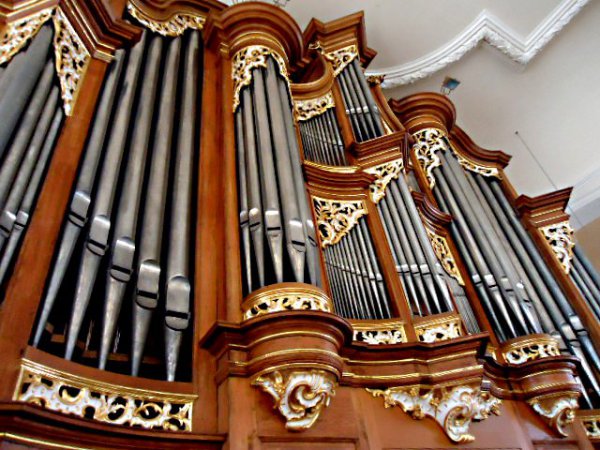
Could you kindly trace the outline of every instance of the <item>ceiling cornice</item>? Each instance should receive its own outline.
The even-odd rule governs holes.
[[[551,39],[559,33],[579,12],[590,0],[563,0],[525,39],[512,30],[488,10],[483,10],[473,22],[468,26],[456,37],[445,45],[426,55],[410,62],[392,67],[368,71],[366,75],[386,75],[382,88],[390,88],[412,83],[429,76],[458,61],[481,42],[486,42],[500,51],[519,64],[525,65],[531,61]]]

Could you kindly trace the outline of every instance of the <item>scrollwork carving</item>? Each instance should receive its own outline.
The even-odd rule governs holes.
[[[28,16],[7,24],[0,40],[0,65],[10,61],[27,43],[31,39],[38,33],[44,23],[48,21],[52,16],[54,8],[52,7],[40,11]]]
[[[467,170],[478,174],[487,177],[494,177],[500,179],[501,177],[499,169],[495,167],[491,167],[482,165],[475,162],[455,151],[454,152],[459,163],[463,168]]]
[[[540,231],[548,242],[551,248],[566,274],[569,274],[571,267],[571,261],[573,257],[573,249],[575,245],[574,240],[573,229],[568,221],[564,221],[556,224],[554,224],[540,228]]]
[[[291,431],[301,431],[310,428],[317,420],[323,408],[329,405],[331,399],[335,394],[335,389],[337,385],[337,381],[334,375],[326,371],[320,370],[309,370],[303,371],[302,370],[287,372],[276,371],[257,377],[252,384],[260,388],[274,399],[274,407],[286,418],[286,428]]]
[[[376,176],[377,178],[374,183],[371,184],[370,191],[371,198],[374,203],[377,203],[384,198],[386,189],[389,184],[393,179],[397,179],[400,175],[403,168],[403,159],[397,159],[392,161],[365,169],[365,172]]]
[[[580,417],[587,434],[589,438],[597,440],[600,439],[600,415],[595,415],[591,416],[585,415]]]
[[[566,426],[574,422],[575,416],[575,411],[579,408],[578,401],[579,393],[571,392],[561,392],[557,393],[544,395],[532,398],[528,402],[535,412],[541,416],[548,425],[564,437],[568,436]]]
[[[330,200],[317,197],[313,197],[313,204],[315,209],[317,220],[317,225],[321,239],[321,243],[323,248],[329,245],[333,245],[337,243],[357,224],[359,219],[368,213],[365,205],[363,201]]]
[[[448,317],[438,318],[415,324],[415,331],[420,342],[431,343],[462,337],[462,330],[460,317],[455,316],[446,316]]]
[[[175,37],[183,34],[188,29],[202,30],[206,21],[206,17],[199,15],[188,13],[176,13],[167,20],[163,21],[158,21],[151,18],[138,9],[131,1],[127,5],[128,12],[140,23],[152,31],[165,36]]]
[[[309,46],[309,48],[319,51],[332,65],[335,78],[344,70],[344,68],[359,56],[357,45],[352,45],[328,52],[323,49],[322,45],[318,40]]]
[[[260,45],[254,45],[243,48],[235,54],[232,61],[232,78],[234,86],[234,92],[233,109],[236,110],[240,102],[239,98],[242,88],[251,84],[252,78],[252,70],[259,67],[267,68],[268,56],[272,57],[279,67],[280,74],[287,82],[289,89],[289,79],[286,62],[283,57],[270,48]]]
[[[60,81],[64,112],[68,116],[72,115],[74,106],[77,99],[82,81],[90,61],[91,57],[82,40],[77,34],[75,30],[63,12],[58,8],[54,16],[55,35],[54,40],[56,70]]]
[[[497,399],[487,392],[482,392],[478,386],[462,386],[446,387],[429,389],[422,395],[420,386],[412,386],[410,387],[395,387],[384,390],[366,389],[375,397],[382,397],[386,408],[399,406],[414,419],[420,420],[429,417],[435,420],[443,429],[448,437],[455,443],[465,443],[472,442],[475,438],[469,431],[469,427],[472,421],[480,421],[486,419],[492,414],[499,415],[500,411],[501,400]]]
[[[444,132],[436,128],[426,128],[414,133],[415,143],[413,147],[416,157],[424,171],[431,189],[435,187],[435,178],[432,171],[437,167],[441,166],[441,161],[437,152],[447,150],[448,146]]]
[[[460,285],[464,286],[465,284],[453,254],[445,237],[439,235],[428,228],[426,228],[427,233],[434,251],[440,263],[446,272],[457,281]]]
[[[403,322],[387,322],[364,324],[353,324],[353,341],[371,345],[387,345],[407,342],[406,335]]]
[[[13,400],[35,404],[49,410],[110,424],[168,431],[191,431],[191,421],[193,396],[180,396],[123,388],[67,375],[46,367],[29,362],[22,364],[20,379]]]
[[[329,92],[320,97],[312,99],[294,101],[294,109],[296,117],[298,121],[306,121],[313,117],[323,114],[327,109],[335,107],[334,99],[332,93]]]
[[[248,302],[244,304],[243,318],[246,320],[263,315],[272,313],[295,310],[305,310],[328,312],[333,312],[333,307],[331,302],[325,295],[307,290],[276,289],[276,290],[258,295],[254,298],[250,298]]]
[[[519,365],[531,361],[551,357],[560,356],[560,351],[558,343],[556,340],[550,337],[539,337],[541,338],[529,339],[514,343],[507,347],[503,352],[506,360],[511,364]]]

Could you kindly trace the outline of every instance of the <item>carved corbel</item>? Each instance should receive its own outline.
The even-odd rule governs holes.
[[[395,387],[384,390],[366,389],[375,397],[382,397],[386,408],[399,406],[414,419],[420,420],[429,417],[435,420],[442,428],[448,437],[455,443],[465,443],[472,442],[475,438],[469,431],[469,427],[472,421],[480,421],[488,418],[490,414],[500,415],[501,400],[494,397],[488,392],[482,392],[479,386],[463,385],[443,388],[434,388],[427,390],[423,394],[420,386],[402,387]]]
[[[560,392],[533,397],[527,401],[534,411],[553,429],[558,432],[561,436],[565,437],[569,436],[565,428],[575,421],[575,412],[579,407],[578,402],[579,392],[572,392]]]
[[[257,377],[251,384],[261,389],[272,397],[274,401],[274,408],[278,410],[286,420],[286,428],[291,431],[302,431],[311,427],[319,417],[323,408],[328,406],[337,386],[337,379],[332,373],[322,370],[310,370],[281,371],[277,370]]]

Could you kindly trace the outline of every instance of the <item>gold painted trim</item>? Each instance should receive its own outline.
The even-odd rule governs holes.
[[[444,270],[462,286],[466,285],[460,271],[454,255],[450,248],[447,239],[443,236],[439,235],[435,230],[429,227],[425,226],[430,242],[435,254]]]
[[[387,187],[394,179],[398,179],[404,167],[403,159],[399,158],[382,164],[370,167],[364,170],[364,172],[377,176],[375,182],[370,185],[370,192],[371,200],[375,203],[379,203],[385,196]]]
[[[295,310],[298,311],[310,311],[333,312],[333,303],[325,293],[318,289],[304,288],[296,286],[287,286],[263,291],[256,294],[250,294],[244,302],[242,306],[243,312],[243,319],[248,320],[262,315]]]
[[[553,357],[560,356],[559,342],[551,336],[537,336],[530,338],[516,341],[502,348],[502,354],[507,362],[514,365],[519,365],[530,361]]]
[[[390,375],[361,375],[350,372],[343,372],[343,377],[377,381],[394,380],[418,377],[426,377],[435,378],[478,369],[479,370],[483,370],[483,365],[475,365],[433,373],[415,372],[406,374]]]
[[[420,342],[432,343],[457,338],[463,336],[461,318],[458,316],[452,316],[441,317],[431,316],[431,318],[414,324],[415,331]]]
[[[404,322],[396,320],[392,320],[390,321],[381,321],[370,323],[360,324],[362,323],[353,323],[353,341],[370,345],[387,345],[403,343],[407,342]]]
[[[568,220],[562,222],[539,228],[542,235],[546,240],[565,273],[569,275],[571,268],[571,262],[574,256],[573,249],[575,247],[574,236],[574,231]]]
[[[64,444],[60,444],[55,442],[43,439],[33,438],[18,434],[7,432],[0,432],[0,438],[4,438],[20,443],[28,444],[41,445],[52,448],[68,450],[94,450],[90,447],[85,447],[73,446]]]
[[[355,59],[359,57],[358,49],[356,45],[354,44],[341,48],[332,51],[326,52],[320,41],[317,41],[309,45],[309,48],[319,51],[331,64],[334,72],[334,77],[337,77],[345,68],[349,64]]]
[[[354,174],[360,170],[360,166],[332,166],[312,161],[306,159],[303,164],[307,166],[311,166],[313,167],[327,172],[345,174]]]
[[[446,133],[442,130],[438,128],[425,128],[413,134],[415,141],[413,148],[417,160],[424,171],[429,184],[430,189],[434,189],[436,181],[432,171],[443,164],[437,152],[444,151],[448,150],[448,145]]]

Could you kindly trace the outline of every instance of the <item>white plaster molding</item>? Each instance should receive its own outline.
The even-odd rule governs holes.
[[[410,62],[393,67],[385,68],[366,72],[367,76],[378,75],[386,75],[381,87],[388,88],[409,84],[429,76],[459,60],[475,47],[482,41],[486,42],[500,51],[519,64],[525,65],[531,61],[552,38],[559,33],[590,0],[564,0],[525,38],[520,36],[489,11],[483,10],[473,22],[461,33],[445,45],[426,55]]]

